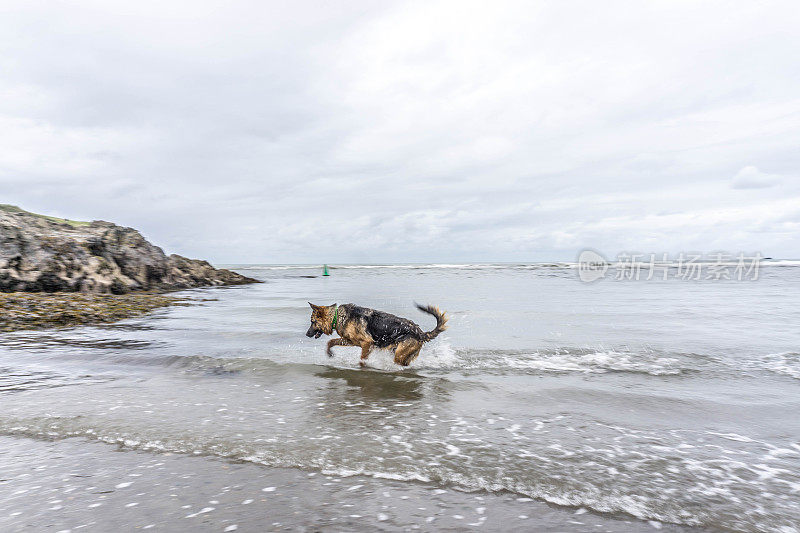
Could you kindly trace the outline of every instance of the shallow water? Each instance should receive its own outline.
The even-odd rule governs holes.
[[[122,445],[123,449],[208,456],[338,476],[364,476],[480,493],[498,491],[566,507],[564,525],[578,508],[623,519],[742,531],[795,531],[800,518],[800,324],[800,267],[764,267],[757,281],[612,280],[581,284],[573,268],[556,265],[334,267],[331,277],[317,277],[319,268],[247,266],[239,272],[267,281],[261,285],[185,291],[194,304],[109,326],[6,334],[0,340],[0,435],[41,439],[75,437]],[[413,301],[435,304],[448,311],[450,329],[426,347],[409,369],[396,368],[389,353],[374,351],[368,369],[358,370],[358,349],[336,347],[333,360],[324,355],[324,339],[306,339],[310,301],[319,304],[352,302],[409,317],[431,330],[434,321],[414,308]]]

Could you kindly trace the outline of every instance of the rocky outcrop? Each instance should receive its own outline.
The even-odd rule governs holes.
[[[189,259],[178,255],[166,256],[162,249],[150,243],[136,230],[102,221],[80,222],[33,214],[12,206],[0,205],[0,291],[113,293],[121,294],[133,291],[153,290],[158,291],[198,287],[255,283],[259,281],[226,270],[213,268],[207,261]]]

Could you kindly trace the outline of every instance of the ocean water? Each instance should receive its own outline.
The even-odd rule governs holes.
[[[5,334],[0,339],[0,437],[43,440],[75,438],[86,445],[115,444],[124,453],[183,454],[270,467],[284,467],[341,478],[359,476],[477,494],[514,494],[521,514],[527,505],[542,501],[564,509],[564,531],[582,529],[565,518],[586,512],[658,528],[672,524],[708,530],[797,532],[800,516],[800,268],[794,262],[762,267],[757,281],[660,279],[580,282],[572,264],[335,266],[325,278],[317,267],[237,265],[236,270],[265,281],[258,285],[185,291],[187,304],[112,325]],[[366,369],[358,369],[359,349],[336,347],[334,359],[324,355],[325,339],[306,339],[310,313],[307,300],[316,304],[355,303],[411,318],[428,330],[434,319],[414,309],[413,302],[436,304],[449,313],[449,329],[426,347],[410,368],[397,368],[388,352],[374,351]]]

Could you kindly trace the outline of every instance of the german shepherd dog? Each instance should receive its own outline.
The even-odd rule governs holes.
[[[435,317],[437,322],[436,328],[426,333],[413,321],[381,311],[357,306],[353,304],[318,306],[308,302],[312,309],[311,324],[305,335],[317,339],[323,334],[332,335],[335,330],[341,337],[328,340],[326,354],[333,358],[332,346],[359,346],[361,350],[360,364],[363,368],[373,348],[387,348],[394,352],[394,362],[407,367],[419,354],[423,344],[433,339],[446,329],[447,316],[436,307],[417,305],[418,309]]]

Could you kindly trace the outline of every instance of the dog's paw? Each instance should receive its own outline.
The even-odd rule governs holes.
[[[334,356],[333,352],[329,350],[329,351],[326,352],[328,356],[332,358]]]

